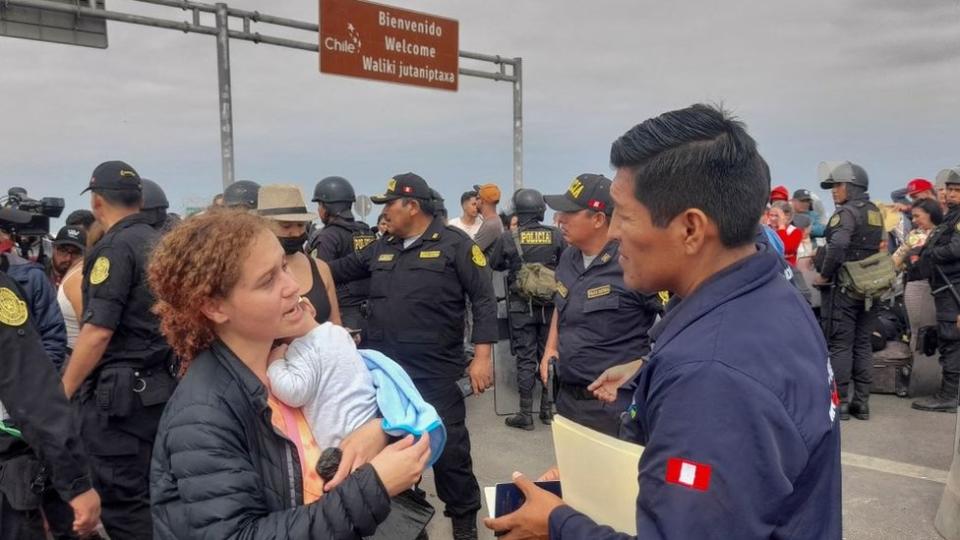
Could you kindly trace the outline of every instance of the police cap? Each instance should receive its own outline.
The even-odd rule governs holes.
[[[431,190],[424,179],[418,175],[411,172],[396,175],[388,181],[386,190],[384,194],[371,197],[371,201],[376,204],[384,204],[393,200],[404,198],[413,198],[428,202],[432,200],[432,195]]]
[[[544,195],[545,204],[555,211],[560,212],[576,212],[587,209],[612,215],[614,205],[610,192],[611,180],[602,175],[586,173],[580,175],[575,178],[566,192],[560,195]]]
[[[120,191],[142,191],[141,179],[136,170],[128,164],[122,161],[109,161],[99,164],[92,174],[87,188],[82,191],[81,194],[91,191],[95,192],[103,190]]]

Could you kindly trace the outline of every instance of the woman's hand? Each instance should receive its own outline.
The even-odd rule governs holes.
[[[546,471],[536,480],[537,482],[552,481],[560,481],[560,472],[558,466],[554,465]]]
[[[324,487],[325,492],[329,492],[345,480],[347,476],[361,466],[369,462],[387,446],[388,438],[381,426],[381,418],[374,418],[347,436],[339,447],[343,453],[340,465],[335,476]]]
[[[391,497],[411,488],[420,478],[430,459],[431,451],[429,444],[429,434],[424,433],[415,444],[413,435],[408,435],[401,440],[388,446],[370,462],[387,491]]]

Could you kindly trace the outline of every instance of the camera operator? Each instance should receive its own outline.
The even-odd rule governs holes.
[[[33,324],[40,336],[45,351],[58,370],[64,362],[67,342],[65,324],[57,300],[55,290],[49,281],[43,266],[25,259],[16,253],[17,244],[13,241],[19,227],[11,220],[0,219],[0,269],[19,284],[25,293],[27,305]],[[32,214],[6,207],[3,211],[22,220],[29,221],[34,218]]]

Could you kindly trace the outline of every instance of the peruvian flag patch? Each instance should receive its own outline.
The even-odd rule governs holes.
[[[707,491],[709,487],[711,476],[711,466],[679,458],[669,458],[667,462],[666,473],[666,483],[675,484],[701,491]]]

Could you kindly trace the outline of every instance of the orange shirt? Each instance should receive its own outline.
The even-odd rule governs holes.
[[[302,477],[304,504],[310,504],[322,497],[324,482],[316,471],[316,466],[322,451],[315,441],[309,426],[301,410],[292,408],[271,396],[268,396],[268,405],[272,411],[271,418],[273,426],[295,444],[300,461]]]

